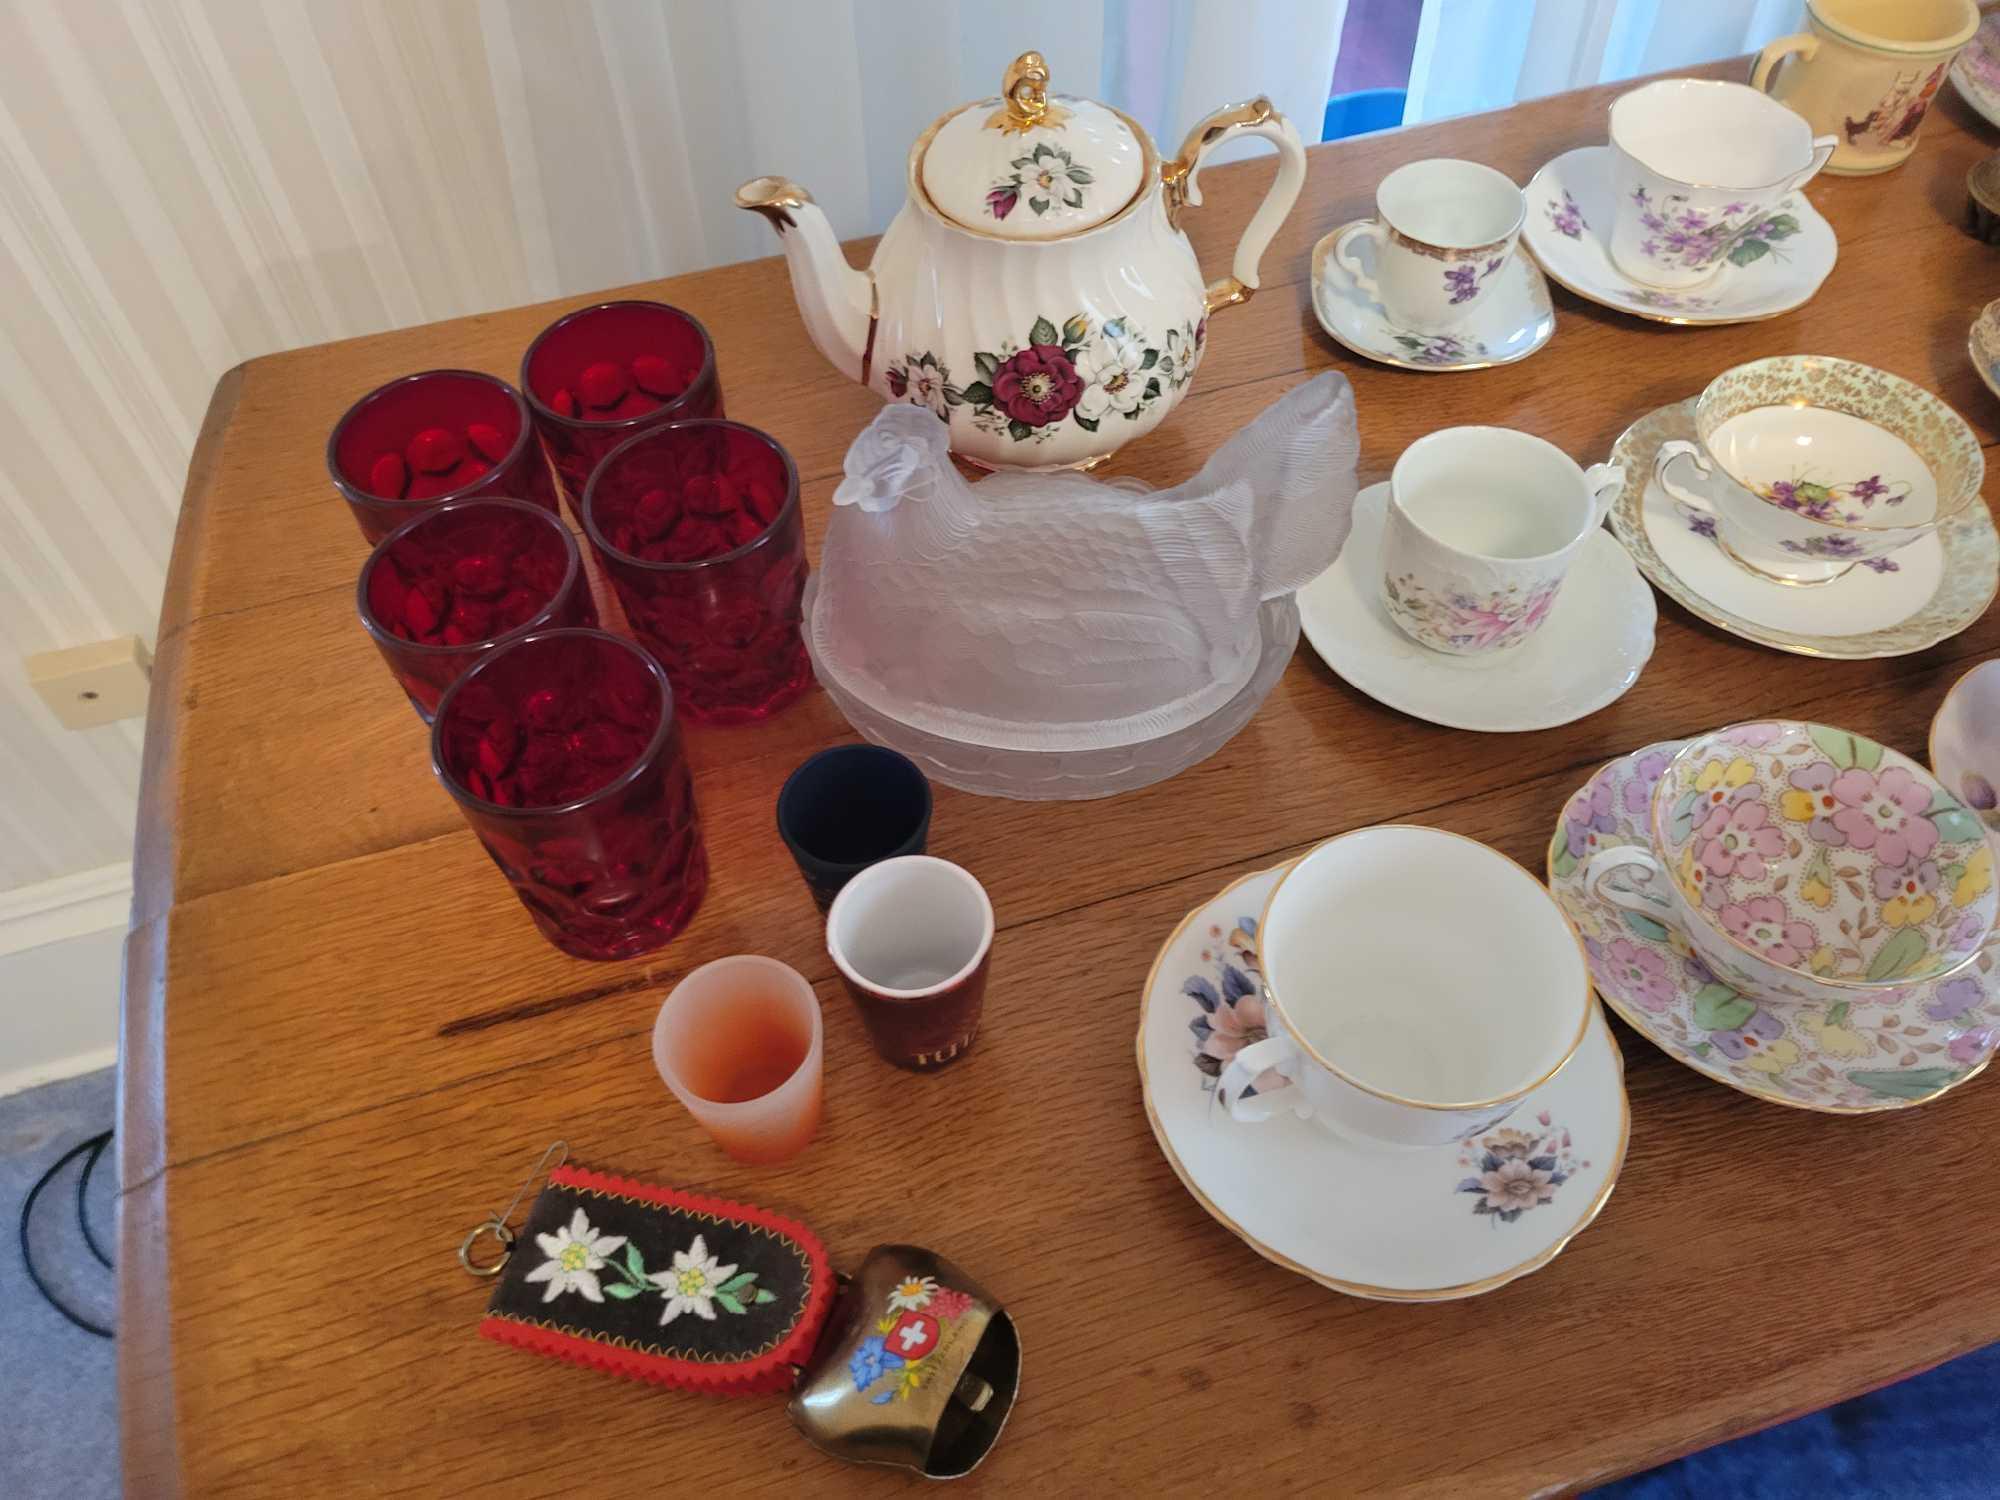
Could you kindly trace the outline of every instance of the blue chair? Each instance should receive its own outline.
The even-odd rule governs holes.
[[[1347,93],[1329,99],[1323,119],[1322,140],[1329,141],[1397,127],[1402,125],[1408,90],[1401,88],[1374,88]]]

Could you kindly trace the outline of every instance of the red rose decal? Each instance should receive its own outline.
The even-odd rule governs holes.
[[[900,365],[891,365],[886,373],[886,381],[893,396],[898,400],[904,399],[908,391],[908,378],[906,370]]]
[[[1013,420],[1032,427],[1046,426],[1067,417],[1081,395],[1083,386],[1070,360],[1058,344],[1031,344],[999,366],[992,382],[995,403]]]
[[[1019,186],[1015,184],[1003,184],[990,190],[985,197],[986,205],[995,218],[1004,220],[1018,203],[1020,192]]]

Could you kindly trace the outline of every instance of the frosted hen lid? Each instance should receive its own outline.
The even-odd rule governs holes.
[[[1014,240],[1054,240],[1092,228],[1121,212],[1142,190],[1152,152],[1138,129],[1121,114],[1100,102],[1047,93],[1048,67],[1039,53],[1025,52],[1005,72],[1002,96],[968,104],[944,119],[917,148],[916,178],[930,203],[948,219],[975,232]]]

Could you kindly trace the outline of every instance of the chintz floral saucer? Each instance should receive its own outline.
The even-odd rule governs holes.
[[[1535,636],[1517,649],[1482,657],[1455,657],[1420,646],[1392,622],[1381,601],[1381,537],[1388,501],[1387,483],[1365,488],[1355,501],[1351,534],[1333,565],[1296,594],[1302,629],[1328,667],[1352,685],[1390,707],[1437,724],[1484,732],[1530,731],[1572,722],[1613,702],[1632,686],[1652,654],[1657,610],[1650,591],[1617,541],[1601,531],[1594,532],[1579,552],[1549,617]]]
[[[1687,290],[1656,289],[1626,275],[1612,260],[1606,246],[1614,212],[1610,146],[1575,148],[1545,165],[1529,183],[1523,238],[1549,277],[1576,294],[1630,315],[1673,324],[1725,324],[1773,317],[1805,304],[1816,292],[1834,266],[1838,245],[1832,228],[1800,193],[1784,200],[1769,218],[1742,237],[1710,280]]]
[[[1312,303],[1320,324],[1332,338],[1353,352],[1391,366],[1427,372],[1476,370],[1521,361],[1544,346],[1554,334],[1555,316],[1546,281],[1530,257],[1518,252],[1512,255],[1489,294],[1481,299],[1464,325],[1448,334],[1419,334],[1396,327],[1379,304],[1333,256],[1332,249],[1343,230],[1338,229],[1315,244],[1311,260]],[[1365,256],[1374,253],[1364,245],[1354,253]]]
[[[1991,124],[2000,127],[2000,22],[1989,16],[1982,24],[1972,43],[1961,49],[1950,65],[1949,76],[1960,94],[1973,109]]]
[[[1589,1033],[1573,1059],[1504,1120],[1461,1143],[1426,1149],[1366,1144],[1280,1110],[1262,1124],[1238,1123],[1226,1113],[1213,1088],[1227,1058],[1266,1033],[1258,991],[1257,916],[1281,868],[1241,878],[1183,920],[1159,952],[1142,998],[1137,1055],[1149,1121],[1167,1161],[1203,1208],[1267,1259],[1338,1291],[1387,1301],[1441,1301],[1487,1292],[1546,1264],[1592,1221],[1608,1199],[1625,1157],[1630,1121],[1620,1054],[1602,1012],[1593,1006]]]
[[[1583,871],[1593,855],[1608,847],[1647,846],[1647,811],[1654,786],[1684,741],[1651,744],[1600,769],[1565,805],[1548,852],[1549,889],[1582,934],[1596,991],[1621,1018],[1675,1059],[1729,1087],[1778,1104],[1841,1115],[1905,1109],[1938,1097],[1984,1069],[2000,1036],[2000,978],[1991,948],[1964,972],[1861,1001],[1760,1003],[1717,979],[1679,936],[1644,914],[1624,910],[1586,890]],[[1954,897],[1968,901],[1994,880],[1994,855],[1987,845],[1969,861],[1937,875],[1954,881]]]
[[[1616,441],[1609,461],[1623,466],[1629,482],[1610,510],[1609,525],[1639,568],[1661,591],[1700,618],[1744,639],[1796,654],[1848,659],[1896,656],[1923,650],[1962,631],[1982,616],[2000,586],[2000,540],[1987,505],[1971,504],[1932,533],[1891,555],[1856,567],[1833,582],[1807,587],[1788,585],[1751,573],[1731,559],[1717,542],[1712,519],[1686,510],[1651,479],[1660,446],[1670,439],[1695,440],[1694,398],[1655,410],[1632,425]]]

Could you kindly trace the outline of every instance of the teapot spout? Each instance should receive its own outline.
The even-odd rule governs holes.
[[[846,377],[866,383],[875,317],[874,288],[871,276],[848,265],[828,219],[804,188],[780,177],[764,176],[747,181],[736,191],[736,206],[763,215],[777,232],[787,261],[797,304],[813,344]]]

